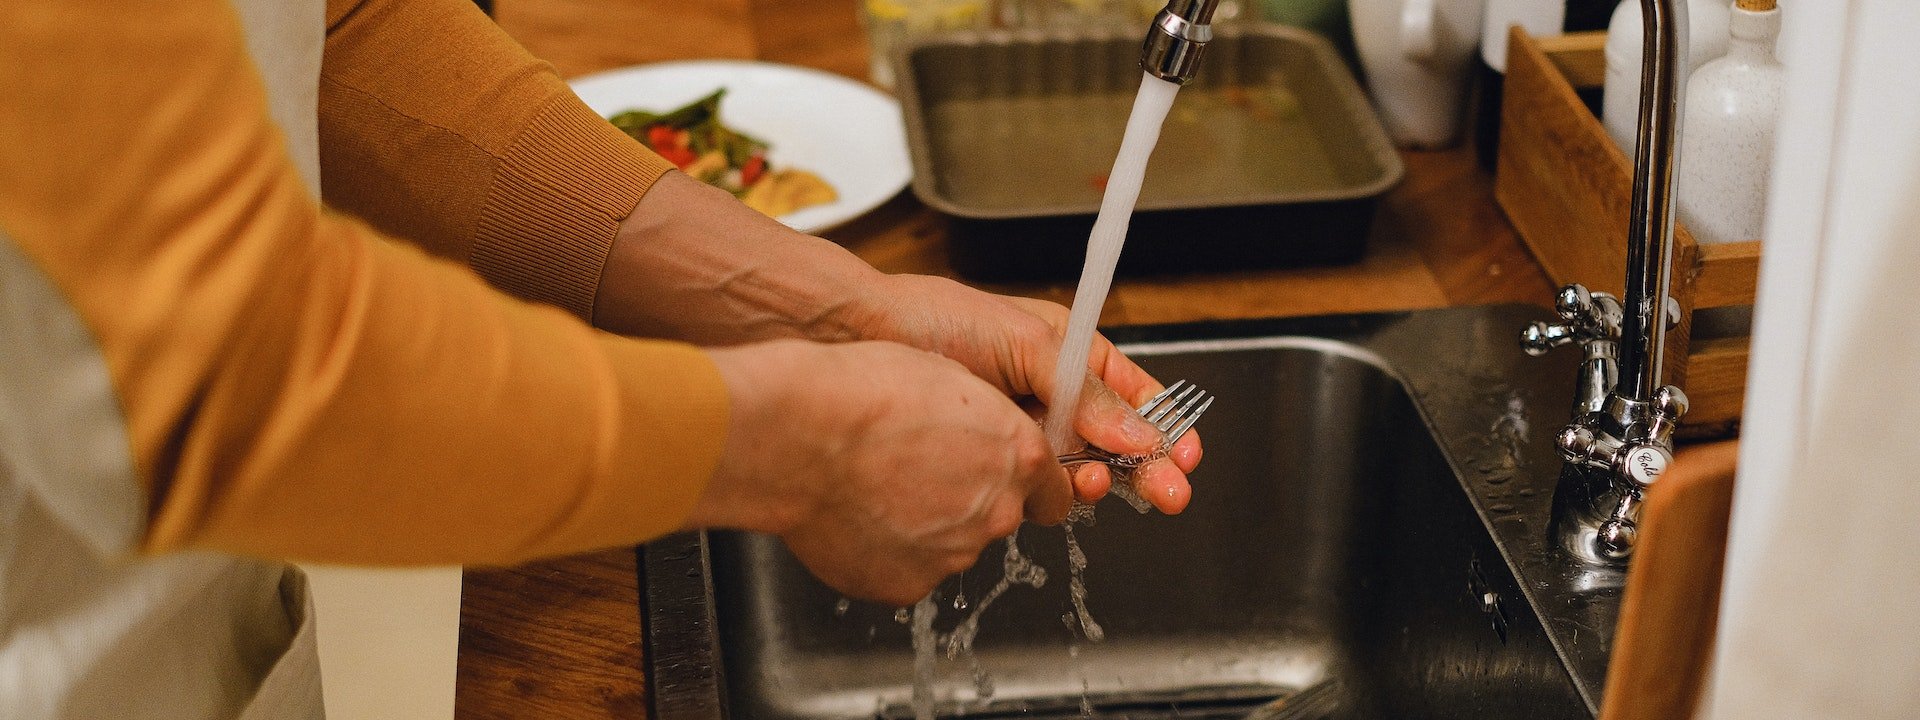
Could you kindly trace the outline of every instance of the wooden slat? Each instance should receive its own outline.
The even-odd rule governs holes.
[[[1685,720],[1693,715],[1702,688],[1713,643],[1738,448],[1737,443],[1729,442],[1683,449],[1672,468],[1650,491],[1642,513],[1641,533],[1625,591],[1601,711],[1601,720]]]
[[[1631,165],[1625,155],[1614,146],[1532,37],[1516,27],[1511,39],[1502,113],[1502,133],[1495,184],[1496,199],[1556,285],[1579,281],[1594,290],[1619,294],[1624,286],[1626,247],[1626,216],[1629,203]]]
[[[1603,30],[1537,38],[1541,50],[1559,69],[1575,89],[1597,88],[1604,86],[1605,74],[1604,48],[1606,34]]]
[[[1699,245],[1700,260],[1696,267],[1693,283],[1696,307],[1707,308],[1753,304],[1756,295],[1761,248],[1760,240],[1740,242],[1707,244]]]
[[[1749,356],[1749,337],[1736,337],[1703,340],[1693,344],[1688,361],[1689,381],[1683,386],[1692,406],[1683,421],[1684,426],[1703,428],[1737,422],[1743,411],[1744,389]]]

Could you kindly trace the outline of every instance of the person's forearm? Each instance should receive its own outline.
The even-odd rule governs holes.
[[[727,345],[778,338],[842,341],[869,338],[876,306],[882,303],[887,277],[837,244],[793,231],[741,204],[728,194],[674,171],[660,179],[623,223],[612,247],[597,296],[593,322],[601,328],[625,334],[675,339],[707,345]]]

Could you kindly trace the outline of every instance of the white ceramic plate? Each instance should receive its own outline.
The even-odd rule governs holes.
[[[661,63],[612,70],[575,79],[570,85],[588,106],[605,117],[636,108],[663,113],[724,87],[728,90],[721,107],[723,123],[770,143],[769,162],[774,166],[806,169],[823,177],[839,194],[836,202],[803,209],[779,218],[785,225],[814,234],[858,217],[886,202],[907,186],[911,171],[900,106],[893,98],[870,86],[833,74],[794,66],[750,61],[710,60]]]

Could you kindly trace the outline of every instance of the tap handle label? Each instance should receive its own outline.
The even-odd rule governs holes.
[[[1627,477],[1642,486],[1651,485],[1665,472],[1671,462],[1671,454],[1663,448],[1652,445],[1639,445],[1628,450],[1623,459],[1624,470]]]

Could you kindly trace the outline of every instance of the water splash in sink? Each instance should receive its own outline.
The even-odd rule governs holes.
[[[1069,595],[1074,608],[1074,616],[1083,635],[1090,641],[1097,642],[1104,640],[1104,630],[1092,616],[1086,602],[1088,594],[1084,579],[1088,559],[1078,543],[1074,530],[1075,525],[1091,526],[1094,521],[1094,510],[1092,505],[1076,505],[1063,525],[1068,553],[1068,559],[1070,576]]]
[[[1489,443],[1495,451],[1499,468],[1510,472],[1520,469],[1525,463],[1525,446],[1531,427],[1529,421],[1525,396],[1518,389],[1509,389],[1505,396],[1504,411],[1493,421],[1490,431]]]
[[[949,660],[965,654],[971,657],[972,644],[977,635],[982,614],[1001,596],[1014,585],[1024,585],[1037,589],[1044,586],[1049,577],[1047,571],[1019,551],[1016,534],[1005,539],[1006,552],[1003,558],[1003,575],[996,585],[989,589],[973,607],[972,611],[945,639],[945,653]]]

